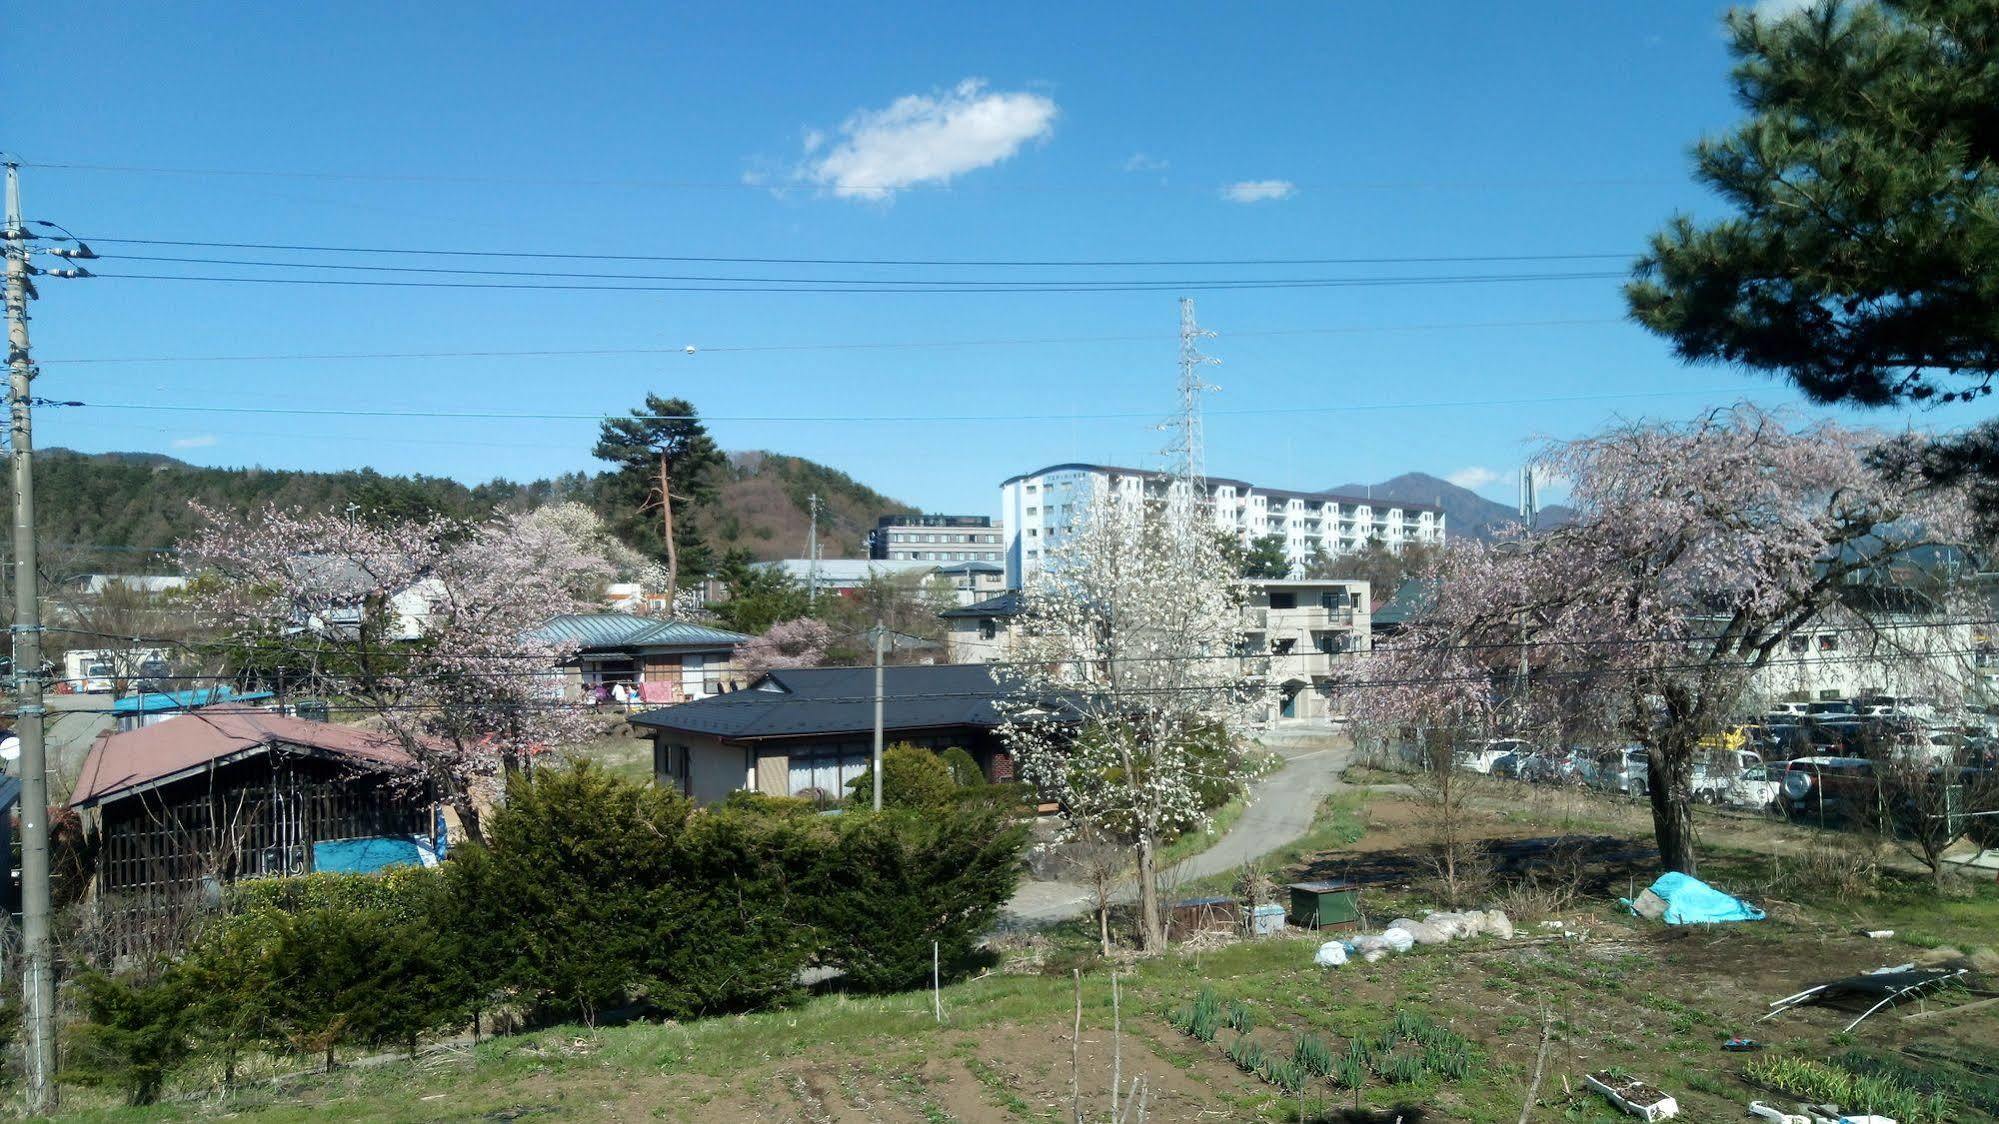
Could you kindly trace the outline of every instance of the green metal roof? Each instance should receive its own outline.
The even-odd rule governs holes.
[[[554,617],[533,633],[537,638],[552,643],[574,643],[582,650],[617,648],[665,647],[717,647],[738,645],[749,640],[749,635],[675,620],[659,620],[622,613],[567,614]]]

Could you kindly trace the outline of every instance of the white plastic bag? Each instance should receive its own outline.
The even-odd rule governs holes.
[[[1347,950],[1343,942],[1336,940],[1326,942],[1319,947],[1314,959],[1315,964],[1322,967],[1336,967],[1344,965],[1348,958]]]
[[[1491,909],[1486,912],[1486,931],[1503,939],[1511,939],[1514,935],[1515,930],[1509,917],[1502,911],[1498,909]]]
[[[1407,929],[1396,926],[1392,926],[1381,934],[1382,941],[1394,952],[1401,953],[1409,951],[1415,942],[1415,936]]]

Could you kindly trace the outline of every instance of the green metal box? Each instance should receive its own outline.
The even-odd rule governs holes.
[[[1310,930],[1347,930],[1359,928],[1361,921],[1358,884],[1345,881],[1318,881],[1287,885],[1290,896],[1290,920],[1293,925]]]

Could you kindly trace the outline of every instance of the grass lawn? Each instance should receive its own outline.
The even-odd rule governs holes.
[[[941,1024],[926,993],[881,997],[820,996],[787,1010],[674,1024],[552,1028],[458,1050],[142,1110],[111,1107],[96,1091],[77,1091],[67,1103],[80,1117],[177,1119],[230,1115],[275,1120],[514,1120],[1055,1121],[1071,1117],[1071,1057],[1091,1120],[1108,1119],[1111,1070],[1147,1079],[1152,1122],[1289,1121],[1305,1119],[1510,1124],[1518,1118],[1546,1019],[1553,1042],[1535,1121],[1626,1121],[1582,1085],[1582,1074],[1614,1066],[1673,1092],[1686,1120],[1741,1120],[1747,1100],[1785,1098],[1751,1081],[1750,1063],[1793,1059],[1887,1072],[1896,1082],[1957,1081],[1948,1117],[1902,1124],[1993,1124],[1999,1087],[1978,1074],[1999,1041],[1999,1008],[1906,1020],[1903,1016],[1950,1002],[1915,1003],[1841,1032],[1851,1013],[1809,1007],[1757,1024],[1769,1001],[1821,980],[1927,955],[1936,944],[1972,951],[1999,941],[1999,886],[1966,884],[1937,900],[1918,878],[1878,872],[1857,887],[1797,879],[1758,847],[1709,844],[1703,875],[1767,904],[1769,921],[1703,930],[1671,929],[1637,920],[1616,904],[1631,870],[1610,858],[1645,842],[1630,834],[1585,837],[1600,860],[1576,868],[1578,892],[1558,914],[1571,938],[1524,918],[1518,939],[1478,938],[1330,971],[1312,966],[1316,934],[1230,944],[1120,964],[1119,1034],[1113,1035],[1111,964],[1094,956],[1086,926],[1070,926],[1007,948],[996,973],[944,987]],[[1426,808],[1391,794],[1342,793],[1327,801],[1309,838],[1275,859],[1279,876],[1342,872],[1370,878],[1365,905],[1373,919],[1415,912],[1427,903],[1418,851]],[[1540,824],[1495,810],[1482,821],[1496,847],[1569,832],[1561,823],[1616,819],[1569,809]],[[1334,1059],[1363,1058],[1346,1074],[1296,1076],[1254,1054],[1285,1061],[1308,1036]],[[1205,988],[1237,1024],[1203,1038],[1180,1028]],[[1759,1055],[1723,1053],[1720,1042],[1743,1033],[1767,1043]],[[1871,941],[1850,932],[1858,925],[1899,930],[1892,941]],[[1081,972],[1082,1036],[1072,1037],[1077,991],[1071,970]],[[1504,901],[1518,872],[1501,873],[1493,895]]]

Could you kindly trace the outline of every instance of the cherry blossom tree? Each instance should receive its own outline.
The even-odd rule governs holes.
[[[1548,532],[1453,544],[1425,575],[1434,597],[1428,611],[1401,636],[1383,640],[1349,672],[1355,714],[1370,723],[1478,728],[1507,723],[1517,731],[1557,725],[1567,733],[1594,730],[1635,740],[1648,751],[1648,790],[1662,863],[1669,871],[1696,872],[1690,785],[1699,742],[1740,712],[1761,683],[1800,664],[1789,641],[1816,627],[1867,632],[1875,661],[1896,661],[1941,694],[1966,681],[1953,663],[1970,654],[1928,640],[1904,644],[1901,637],[1935,630],[1907,627],[1907,595],[1919,596],[1928,624],[1966,620],[1966,590],[1938,560],[1972,548],[1970,510],[1962,491],[1910,483],[1918,446],[1823,424],[1793,430],[1756,408],[1737,405],[1684,425],[1633,424],[1547,449],[1542,466],[1571,480],[1575,520]]]
[[[602,588],[611,566],[562,522],[519,513],[471,525],[443,518],[382,524],[347,513],[311,513],[273,508],[238,515],[197,506],[202,527],[179,548],[193,580],[189,600],[216,634],[233,671],[294,693],[319,696],[397,735],[423,776],[455,805],[468,831],[478,831],[471,788],[476,779],[518,766],[529,753],[587,735],[586,717],[559,699],[556,667],[573,653],[534,634],[552,616],[581,608],[580,591]]]
[[[1011,698],[1003,732],[1023,778],[1062,803],[1069,819],[1132,841],[1136,861],[1143,947],[1151,952],[1165,947],[1158,893],[1157,849],[1170,834],[1205,826],[1215,786],[1238,788],[1247,777],[1242,733],[1263,699],[1242,651],[1245,586],[1217,536],[1198,529],[1182,533],[1189,513],[1135,500],[1103,498],[1088,506],[1070,532],[1048,547],[1044,566],[1029,584],[1012,661],[999,670]]]
[[[742,645],[737,654],[737,667],[746,676],[753,677],[771,670],[819,666],[823,661],[834,638],[833,629],[815,618],[798,618],[776,623],[763,633]]]

